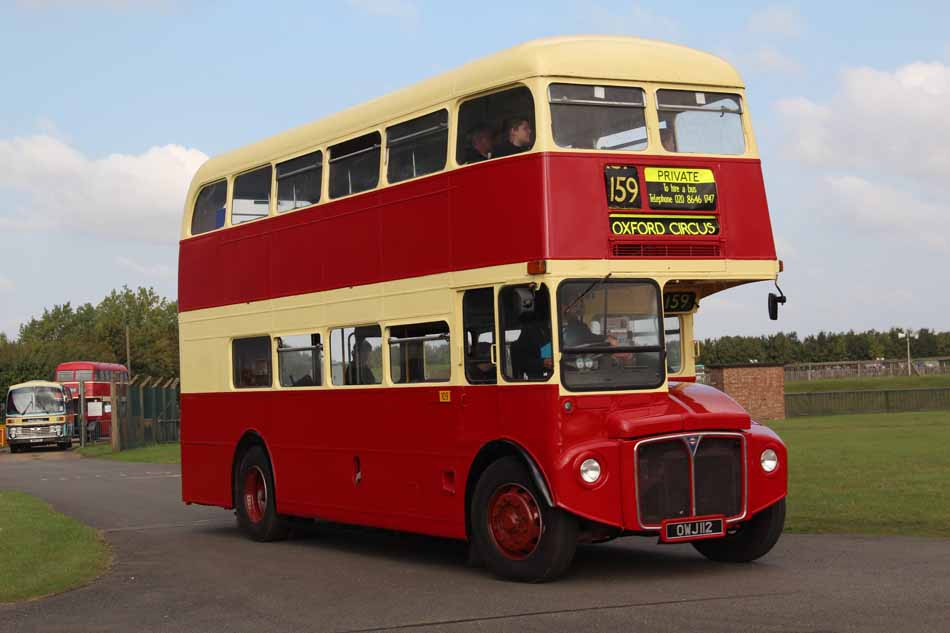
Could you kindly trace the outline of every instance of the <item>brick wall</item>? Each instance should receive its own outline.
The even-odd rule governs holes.
[[[707,368],[708,384],[728,394],[749,412],[753,419],[762,420],[785,419],[784,376],[784,367],[780,365],[764,365],[755,364],[744,366],[714,367]]]

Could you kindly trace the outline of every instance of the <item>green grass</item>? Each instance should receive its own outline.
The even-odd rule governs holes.
[[[786,529],[793,532],[830,533],[856,533],[950,537],[950,411],[913,413],[844,415],[792,419],[770,423],[789,447],[790,478]]]
[[[159,444],[117,452],[113,452],[109,444],[96,444],[77,449],[83,457],[98,458],[127,462],[135,462],[165,464],[179,464],[181,459],[179,442],[168,444]]]
[[[898,376],[846,378],[785,382],[785,393],[791,393],[835,391],[878,390],[913,388],[950,388],[950,375],[933,375],[931,376]]]
[[[106,571],[111,557],[109,548],[95,530],[53,510],[45,503],[31,496],[18,492],[0,491],[0,603],[15,601],[52,594],[86,584]]]

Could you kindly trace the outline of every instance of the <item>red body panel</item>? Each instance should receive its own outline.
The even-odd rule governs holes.
[[[453,387],[450,403],[439,402],[439,387],[237,392],[233,394],[182,394],[182,492],[184,501],[231,507],[231,475],[235,450],[243,434],[251,429],[262,437],[273,462],[279,512],[465,539],[465,491],[469,470],[479,450],[493,440],[506,439],[522,447],[536,462],[558,506],[586,518],[625,529],[638,529],[633,479],[633,444],[639,438],[697,428],[740,431],[748,438],[749,512],[755,513],[785,495],[785,448],[771,431],[755,423],[725,395],[703,385],[677,385],[670,394],[559,397],[556,385]],[[606,476],[592,487],[577,477],[579,462],[593,455],[601,462]],[[778,451],[783,466],[771,476],[763,475],[757,457],[768,446]],[[716,425],[702,426],[706,415],[715,415]],[[573,411],[565,412],[563,400],[572,400]],[[357,486],[355,459],[359,460],[361,479]],[[712,414],[708,406],[722,406],[724,410]],[[643,420],[622,426],[617,420]]]
[[[187,311],[429,274],[540,259],[601,259],[612,257],[613,242],[653,246],[676,245],[680,254],[693,245],[708,246],[703,258],[775,259],[775,252],[759,161],[747,159],[713,159],[599,154],[539,153],[483,163],[371,192],[184,240],[180,243],[179,310]],[[718,187],[721,235],[705,237],[611,237],[604,181],[604,166],[629,163],[640,168],[651,166],[705,167],[714,170]],[[644,205],[643,213],[665,213],[651,210]]]

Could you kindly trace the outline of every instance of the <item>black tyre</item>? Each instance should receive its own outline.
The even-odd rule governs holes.
[[[245,452],[237,469],[235,485],[235,505],[238,524],[253,540],[266,542],[285,539],[288,532],[286,521],[276,513],[274,478],[270,462],[264,449],[259,445],[253,445]]]
[[[67,451],[71,449],[72,445],[72,443],[70,439],[69,441],[63,442],[58,444],[59,448],[62,450]]]
[[[763,556],[771,550],[777,542],[783,530],[787,503],[784,498],[761,512],[739,527],[738,531],[723,538],[698,541],[693,542],[693,547],[708,559],[719,562],[745,563],[755,560]]]
[[[541,582],[553,580],[568,569],[575,555],[577,536],[577,521],[575,517],[559,509],[547,507],[524,462],[514,457],[505,457],[491,464],[478,480],[472,499],[470,512],[471,522],[470,531],[472,542],[478,556],[494,574],[504,578],[530,582]]]
[[[11,455],[12,454],[18,453],[20,450],[20,446],[11,444],[9,448],[10,448]]]

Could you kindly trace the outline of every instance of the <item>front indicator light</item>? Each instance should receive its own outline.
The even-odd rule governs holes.
[[[771,473],[775,471],[780,463],[776,452],[772,449],[765,449],[760,456],[760,463],[763,470],[767,473]]]
[[[597,460],[592,458],[588,458],[580,465],[580,475],[583,481],[589,484],[593,484],[599,480],[601,476],[601,466]]]

